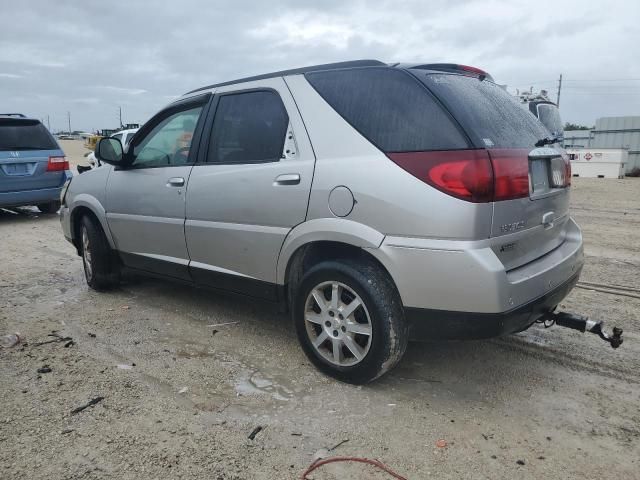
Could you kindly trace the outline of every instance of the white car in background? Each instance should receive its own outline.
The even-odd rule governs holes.
[[[110,136],[110,138],[114,138],[119,140],[124,147],[126,148],[131,140],[138,129],[125,129],[127,130],[122,130]],[[96,158],[94,152],[89,153],[87,156],[87,160],[91,168],[96,168],[102,164]]]

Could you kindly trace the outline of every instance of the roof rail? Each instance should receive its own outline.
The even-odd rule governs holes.
[[[23,114],[19,113],[0,113],[0,116],[16,117],[21,118],[25,118],[27,117]]]
[[[375,66],[387,66],[387,64],[377,60],[356,60],[354,61],[349,61],[325,64],[309,66],[305,67],[279,71],[274,72],[220,83],[199,88],[185,93],[186,95],[201,91],[224,86],[247,82],[297,74],[302,74],[314,71],[329,70],[360,67]]]

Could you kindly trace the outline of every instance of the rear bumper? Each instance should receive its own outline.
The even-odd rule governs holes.
[[[488,338],[511,334],[526,329],[545,313],[550,311],[560,303],[571,291],[579,279],[581,269],[568,280],[542,296],[526,304],[509,311],[495,314],[436,310],[413,308],[405,308],[406,318],[410,325],[410,337],[415,340],[456,340]]]
[[[564,241],[558,247],[537,259],[514,269],[507,270],[494,251],[496,239],[469,241],[436,240],[416,238],[386,237],[380,248],[367,250],[386,267],[398,288],[403,305],[413,317],[432,317],[432,315],[413,315],[412,310],[434,312],[443,324],[447,318],[455,321],[457,315],[482,319],[484,315],[511,316],[513,312],[525,309],[539,299],[558,291],[581,271],[584,261],[582,235],[580,229],[570,218],[566,224]],[[505,243],[513,241],[506,235],[498,240]],[[525,328],[526,318],[519,326]],[[498,335],[501,329],[496,328]]]
[[[60,200],[60,196],[61,190],[66,180],[72,177],[71,171],[65,171],[62,183],[58,187],[39,189],[8,192],[0,192],[0,207],[12,207],[34,205]]]

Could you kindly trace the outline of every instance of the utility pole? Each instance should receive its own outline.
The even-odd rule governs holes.
[[[68,113],[68,131],[69,135],[71,134],[71,130],[70,115],[70,111],[66,112]]]
[[[124,127],[123,126],[122,119],[122,110],[120,105],[119,107],[119,120],[120,128]]]
[[[559,108],[560,102],[560,98],[562,82],[562,75],[561,73],[559,79],[558,83],[557,96],[557,100],[556,104]]]
[[[51,131],[50,122],[50,118],[48,114],[47,117],[47,126],[49,131]]]

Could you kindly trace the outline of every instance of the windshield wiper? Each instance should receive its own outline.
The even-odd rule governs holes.
[[[545,137],[545,138],[538,140],[535,144],[536,147],[542,147],[546,145],[549,145],[560,142],[560,138],[559,137],[555,137],[549,138],[550,137]]]

